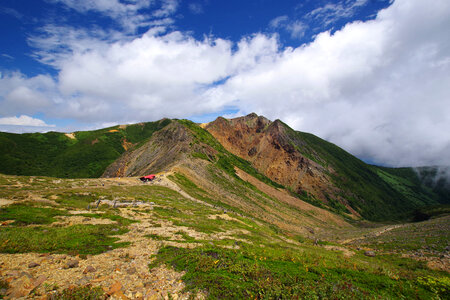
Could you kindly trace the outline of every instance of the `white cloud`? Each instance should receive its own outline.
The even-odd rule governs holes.
[[[179,2],[178,0],[164,0],[160,1],[162,2],[161,8],[157,10],[153,13],[153,16],[158,17],[166,17],[171,15],[176,12],[177,8],[178,8]]]
[[[56,84],[51,77],[43,75],[39,75],[32,78],[27,78],[19,73],[13,73],[0,76],[0,116],[4,116],[20,114],[34,114],[40,111],[51,108],[54,104],[51,98],[56,99],[55,94]]]
[[[270,21],[269,26],[273,28],[278,28],[285,24],[289,19],[289,17],[285,15],[281,16],[279,16],[275,18]]]
[[[232,51],[232,42],[220,39],[206,38],[201,42],[181,32],[173,32],[164,36],[155,36],[149,33],[133,40],[111,43],[107,41],[95,40],[89,44],[89,50],[79,50],[85,47],[71,48],[71,54],[64,54],[54,63],[60,70],[56,81],[46,76],[27,78],[21,74],[15,73],[0,80],[1,99],[0,108],[5,108],[4,114],[21,113],[24,108],[29,114],[44,113],[47,117],[60,118],[72,118],[84,122],[113,122],[126,123],[132,120],[144,121],[168,117],[185,117],[219,110],[236,104],[232,101],[221,100],[212,87],[217,86],[216,82],[253,67],[257,64],[271,59],[278,50],[276,38],[259,35],[242,39],[237,46],[238,51]],[[68,48],[72,44],[68,38]]]
[[[272,63],[263,63],[230,79],[221,89],[221,94],[239,99],[244,111],[255,111],[271,117],[285,120],[295,128],[315,133],[345,147],[353,153],[380,163],[396,165],[450,164],[450,117],[449,93],[450,79],[450,41],[448,37],[450,6],[449,1],[435,1],[430,5],[422,1],[404,1],[398,0],[387,9],[380,12],[375,20],[349,24],[333,35],[328,32],[320,33],[312,43],[295,49],[285,49]]]
[[[21,126],[25,126],[50,127],[55,127],[55,125],[49,125],[47,124],[42,120],[25,115],[22,115],[18,117],[14,116],[15,117],[6,117],[0,118],[0,125],[6,125]]]
[[[139,13],[139,11],[150,7],[156,1],[148,0],[137,0],[125,2],[121,2],[120,0],[50,0],[52,1],[61,3],[71,9],[84,13],[91,11],[97,12],[116,20],[123,28],[133,32],[140,27],[147,26],[147,22],[149,21],[149,16]],[[168,0],[163,2],[163,6],[165,5]]]
[[[292,39],[299,39],[303,37],[307,28],[306,24],[299,20],[294,20],[292,21],[285,15],[281,16],[280,16],[273,19],[269,22],[269,26],[273,29],[283,29],[288,32],[291,36]]]
[[[356,13],[358,8],[365,6],[369,0],[347,0],[333,3],[328,3],[323,6],[319,7],[309,13],[304,17],[314,19],[322,23],[323,27],[326,27],[336,22],[341,19],[346,18],[351,18]]]

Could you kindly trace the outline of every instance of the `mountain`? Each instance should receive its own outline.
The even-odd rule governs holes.
[[[125,151],[133,147],[137,147],[154,133],[172,121],[164,119],[160,121],[118,126],[92,131],[81,131],[68,134],[55,132],[17,134],[0,132],[0,172],[5,174],[18,175],[37,175],[67,178],[89,178],[101,176],[107,166],[114,162]]]
[[[176,175],[180,182],[187,179],[204,191],[220,191],[226,205],[233,207],[249,192],[242,191],[234,193],[230,186],[244,183],[253,187],[262,184],[269,189],[283,191],[284,195],[277,200],[289,205],[307,202],[315,206],[326,209],[350,219],[393,220],[407,217],[410,212],[420,207],[445,203],[447,195],[441,189],[437,191],[423,184],[419,177],[405,171],[368,165],[335,145],[311,134],[295,131],[279,120],[271,121],[262,116],[251,114],[243,117],[232,119],[219,118],[210,123],[201,125],[185,120],[173,120],[165,119],[155,122],[116,126],[95,131],[77,132],[70,134],[51,132],[47,133],[21,134],[0,133],[0,172],[5,174],[24,175],[41,175],[68,178],[99,177],[127,177],[177,170]]]
[[[396,219],[410,209],[445,202],[444,197],[435,193],[421,183],[416,177],[393,171],[389,168],[381,168],[367,164],[335,145],[308,133],[295,131],[279,120],[272,122],[261,116],[252,114],[229,120],[220,117],[204,127],[231,152],[251,162],[253,166],[265,175],[315,203],[320,202],[339,212],[349,213],[373,220]]]
[[[421,170],[384,168],[368,165],[336,146],[310,134],[295,131],[279,120],[274,121],[252,114],[241,118],[229,119],[220,118],[208,124],[197,124],[187,120],[164,120],[69,134],[57,133],[13,135],[1,133],[0,172],[12,174],[43,174],[48,176],[0,175],[0,298],[66,299],[71,298],[120,299],[250,299],[444,299],[449,293],[449,206],[433,206],[445,198],[443,186],[424,180],[441,171],[430,168]],[[400,224],[399,220],[414,209],[414,223]],[[141,183],[138,176],[156,172],[156,180]],[[374,223],[369,220],[395,221],[395,224]]]

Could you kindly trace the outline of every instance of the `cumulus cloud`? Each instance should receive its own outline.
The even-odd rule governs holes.
[[[6,117],[0,118],[0,125],[6,125],[23,126],[27,126],[48,127],[55,127],[55,125],[49,125],[47,124],[42,120],[25,115],[22,115],[18,117],[14,116],[15,117]]]
[[[328,32],[320,33],[312,43],[295,49],[285,49],[272,63],[263,63],[230,79],[221,89],[223,94],[238,98],[242,102],[242,111],[256,111],[270,117],[283,119],[295,128],[315,133],[334,142],[357,155],[377,163],[399,166],[406,165],[450,164],[450,117],[449,95],[450,77],[450,41],[448,37],[450,3],[446,1],[434,1],[433,6],[420,1],[398,1],[380,12],[375,20],[348,24],[341,30],[332,35]]]
[[[19,114],[33,114],[47,109],[51,109],[54,103],[51,99],[57,101],[58,97],[56,97],[56,84],[51,77],[43,75],[39,75],[32,78],[27,78],[18,72],[9,74],[0,75],[0,116],[7,116]]]
[[[197,40],[184,32],[165,33],[165,26],[151,28],[145,35],[110,38],[104,30],[91,34],[73,29],[64,40],[58,28],[47,28],[55,43],[46,39],[33,41],[41,51],[41,60],[52,64],[58,71],[58,76],[54,78],[44,75],[28,78],[18,72],[0,78],[0,116],[43,113],[49,117],[69,118],[88,123],[123,123],[153,120],[165,117],[189,117],[234,108],[242,113],[257,112],[273,119],[282,119],[296,129],[314,133],[339,145],[358,156],[376,163],[395,166],[450,164],[450,105],[448,105],[450,80],[450,41],[448,37],[450,2],[443,0],[435,0],[432,5],[420,0],[397,0],[388,8],[379,12],[374,20],[349,24],[334,33],[322,32],[310,43],[296,48],[282,48],[275,35],[257,34],[243,38],[236,44],[230,41],[213,37]],[[289,18],[282,16],[272,21],[272,27],[288,26]],[[346,1],[348,10],[366,2]],[[173,11],[174,3],[168,2],[166,11]],[[51,48],[54,43],[62,45],[62,49]],[[344,9],[339,15],[348,14]],[[128,1],[137,5],[140,1]],[[318,10],[313,17],[320,15]]]
[[[43,113],[51,117],[72,118],[85,122],[121,122],[153,120],[165,117],[184,117],[217,111],[236,104],[234,100],[224,99],[212,88],[219,82],[273,58],[273,54],[279,50],[276,37],[269,37],[261,34],[242,39],[237,45],[237,50],[232,50],[233,43],[224,39],[206,38],[200,41],[180,32],[175,32],[162,36],[156,36],[149,33],[128,42],[118,42],[111,45],[107,42],[90,43],[90,49],[83,51],[72,49],[73,53],[58,60],[55,65],[60,69],[57,80],[47,76],[27,78],[21,74],[15,73],[0,79],[0,88],[3,94],[0,106],[5,108],[5,113],[19,113],[25,108],[30,114]]]

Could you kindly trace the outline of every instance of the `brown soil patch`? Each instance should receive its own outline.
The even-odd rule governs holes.
[[[0,198],[0,207],[2,206],[6,206],[11,204],[15,202],[14,201],[6,199]]]
[[[73,134],[75,133],[65,133],[65,137],[66,136],[71,139],[76,139],[75,135]]]
[[[126,151],[131,148],[134,144],[126,140],[126,139],[125,137],[122,141],[122,146],[124,149]]]
[[[323,247],[328,250],[337,251],[342,251],[344,256],[346,257],[350,257],[354,255],[355,253],[346,248],[338,246],[328,245],[324,245]]]
[[[54,206],[58,206],[59,204],[53,200],[52,200],[45,198],[41,197],[40,195],[29,192],[25,200],[47,204]]]
[[[61,220],[60,221],[52,223],[51,226],[70,226],[80,224],[100,225],[105,224],[114,224],[118,223],[109,219],[95,218],[89,218],[81,216],[58,216],[54,218]]]
[[[211,219],[223,219],[223,220],[239,222],[240,223],[245,224],[245,223],[238,219],[234,218],[227,214],[218,214],[216,215],[209,215],[208,218]]]

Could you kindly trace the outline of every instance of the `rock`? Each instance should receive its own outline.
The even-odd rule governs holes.
[[[112,295],[118,293],[122,288],[122,284],[120,282],[116,281],[109,289],[107,293],[108,295]]]
[[[14,287],[11,288],[7,290],[7,294],[8,298],[13,299],[24,297],[28,296],[32,291],[40,285],[46,280],[46,276],[41,276],[36,279],[32,278],[28,278],[30,277],[23,275],[16,283],[15,281]]]
[[[70,260],[65,264],[64,268],[66,269],[71,268],[75,268],[79,266],[79,262],[76,260]]]
[[[376,255],[374,251],[365,251],[364,254],[365,255],[369,257],[375,257]]]
[[[83,272],[83,274],[91,273],[96,272],[96,269],[93,267],[89,265],[90,266],[87,266]]]
[[[83,286],[88,284],[90,280],[90,278],[86,276],[82,276],[84,277],[80,278],[75,282],[77,286]]]
[[[29,273],[27,272],[22,272],[24,271],[20,272],[19,277],[26,276],[31,279],[34,277]]]
[[[28,268],[34,268],[38,266],[39,266],[41,265],[35,262],[32,262],[28,264]]]
[[[98,282],[102,282],[108,279],[110,277],[108,276],[102,276],[98,275],[100,276],[95,279],[91,281],[94,283]],[[107,291],[106,289],[105,293]]]
[[[20,276],[20,271],[18,270],[10,270],[12,271],[7,271],[6,275],[7,277],[11,277],[16,278]]]

